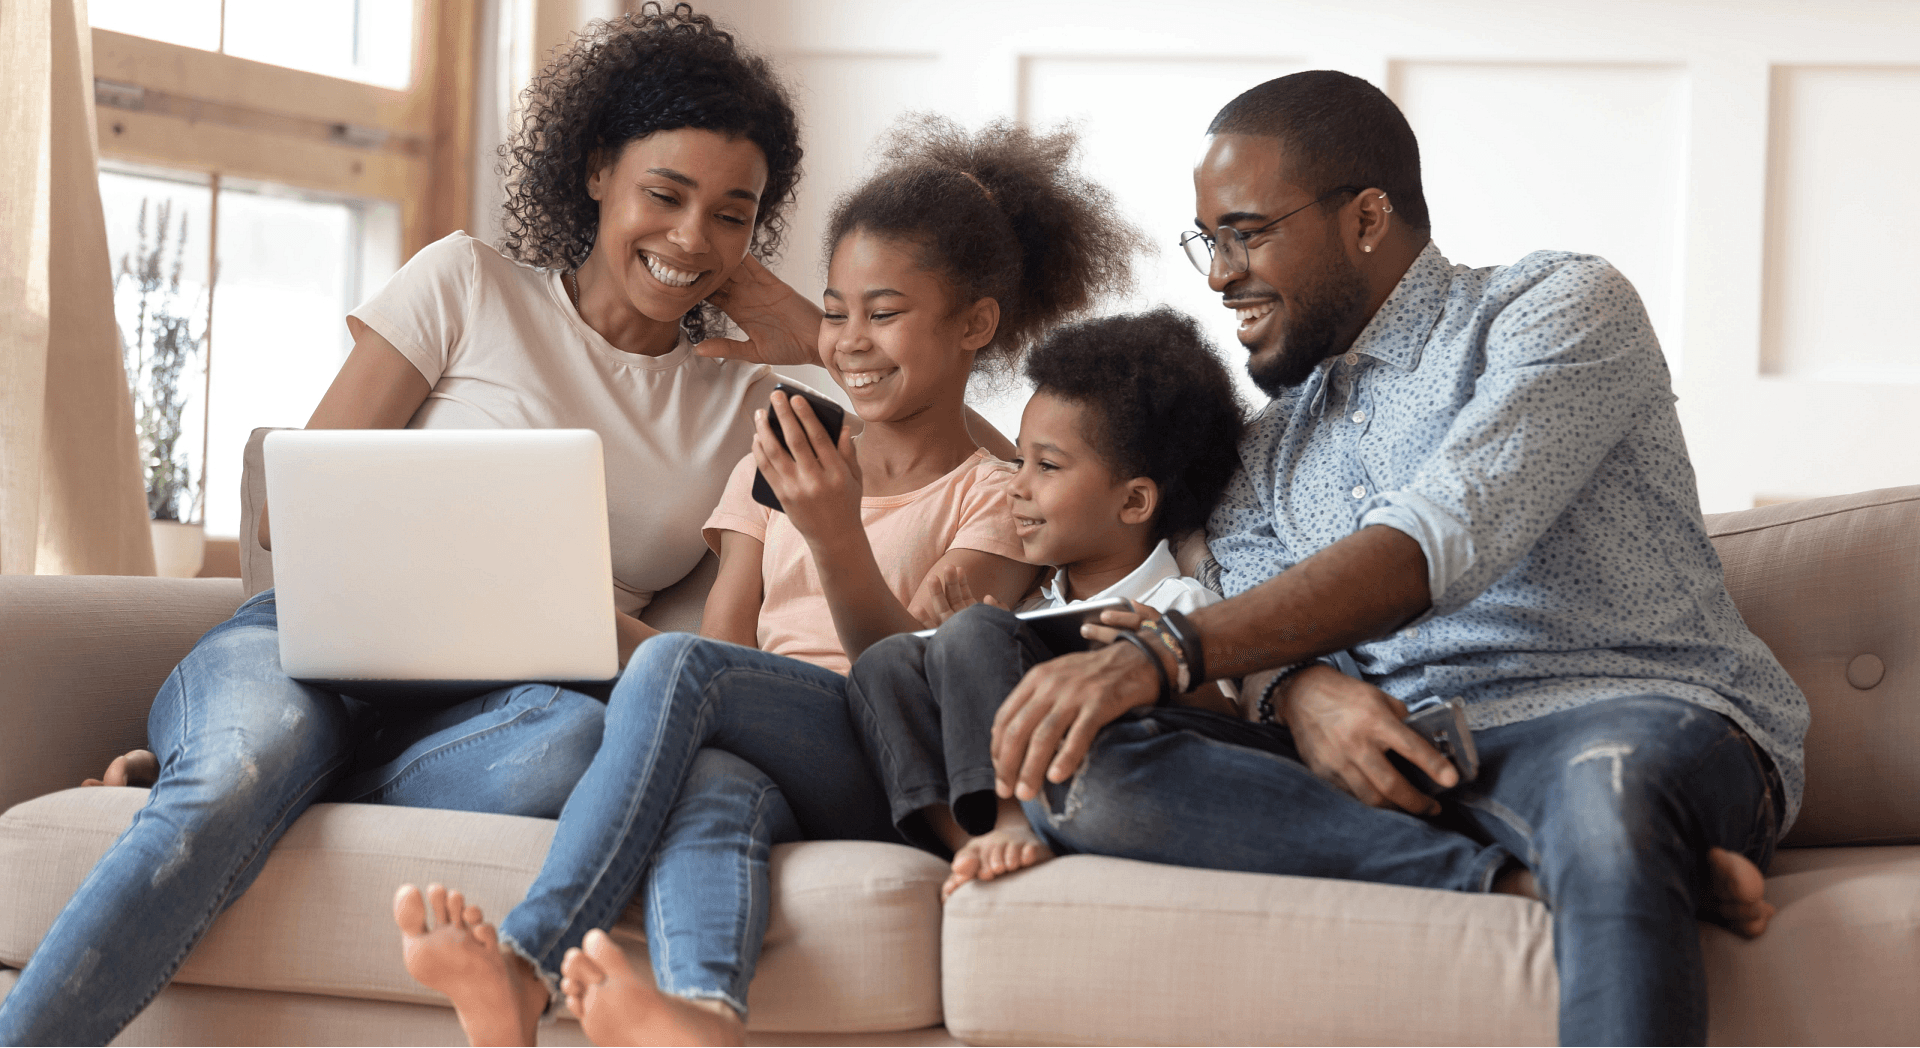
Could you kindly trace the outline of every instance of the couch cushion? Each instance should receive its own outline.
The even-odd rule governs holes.
[[[1747,625],[1767,644],[1809,698],[1813,716],[1806,742],[1806,788],[1802,810],[1785,843],[1790,845],[1920,842],[1920,762],[1912,757],[1920,742],[1920,486],[1809,500],[1707,518],[1708,529],[1724,563],[1728,588]]]
[[[178,974],[180,983],[440,1004],[444,999],[412,982],[402,966],[390,914],[392,891],[403,882],[439,881],[459,888],[496,920],[525,893],[544,855],[554,827],[552,820],[366,805],[321,804],[299,819],[276,848],[257,882],[221,917]],[[929,855],[903,846],[862,842],[814,842],[777,847],[773,854],[773,911],[765,949],[749,998],[751,1024],[756,1029],[828,1032],[912,1030],[941,1023],[938,889],[947,868]],[[6,871],[11,904],[0,909],[0,963],[20,967],[84,876],[145,801],[145,789],[71,789],[24,803],[0,816],[0,870]],[[615,934],[640,952],[640,914],[632,910]]]
[[[1508,896],[1473,895],[1350,882],[1185,869],[1078,855],[990,883],[965,886],[948,902],[943,944],[948,1030],[969,1043],[1332,1043],[1347,1044],[1554,1043],[1558,991],[1549,915],[1542,905]],[[1768,888],[1781,910],[1772,930],[1753,943],[1704,925],[1714,1040],[1720,1043],[1883,1043],[1908,1041],[1920,1026],[1920,1005],[1909,986],[1920,965],[1920,847],[1784,852]]]

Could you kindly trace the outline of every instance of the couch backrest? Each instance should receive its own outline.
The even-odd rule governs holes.
[[[1803,501],[1707,517],[1708,530],[1723,560],[1728,588],[1748,626],[1765,641],[1806,694],[1813,719],[1806,742],[1807,782],[1803,809],[1785,845],[1920,842],[1920,636],[1920,485]]]

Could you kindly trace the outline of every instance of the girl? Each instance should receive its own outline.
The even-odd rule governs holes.
[[[886,155],[887,168],[840,202],[829,223],[830,266],[818,352],[866,424],[860,437],[830,441],[807,404],[776,397],[706,527],[722,561],[700,636],[666,635],[642,644],[612,694],[602,749],[567,803],[540,878],[495,932],[457,896],[403,886],[394,907],[411,973],[449,996],[474,1043],[530,1043],[568,949],[617,920],[643,879],[658,990],[638,986],[639,1009],[620,1009],[621,1023],[583,1003],[587,1033],[604,1041],[737,1042],[744,1036],[745,1000],[767,919],[766,853],[772,843],[803,838],[895,839],[884,790],[866,763],[845,699],[849,661],[881,637],[922,627],[946,573],[963,570],[975,589],[1011,605],[1031,584],[1035,570],[1022,562],[1006,500],[1008,470],[969,439],[962,410],[968,375],[1012,361],[1041,330],[1124,285],[1141,238],[1118,219],[1109,194],[1070,171],[1071,135],[1036,135],[1005,123],[968,137],[947,122],[928,117],[903,129]],[[772,514],[747,496],[754,470],[764,473],[787,512]],[[792,453],[776,442],[768,421],[776,419]]]

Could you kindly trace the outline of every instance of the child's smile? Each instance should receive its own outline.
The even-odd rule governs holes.
[[[961,402],[976,350],[993,336],[991,323],[980,333],[972,322],[978,307],[955,308],[946,278],[922,266],[915,244],[856,230],[840,240],[831,258],[818,346],[820,359],[829,367],[862,418],[870,422],[906,421],[938,403]]]

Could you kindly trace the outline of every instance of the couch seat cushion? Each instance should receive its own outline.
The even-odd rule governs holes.
[[[443,1004],[444,999],[412,982],[403,968],[389,908],[400,883],[437,881],[460,888],[495,919],[521,898],[537,872],[556,824],[544,819],[365,805],[320,804],[302,816],[282,839],[254,886],[221,917],[176,977],[186,984]],[[753,1028],[799,1032],[893,1031],[935,1026],[941,1022],[938,889],[947,868],[932,856],[903,846],[862,842],[808,842],[774,849],[772,922],[749,1000]],[[65,790],[17,805],[0,817],[0,878],[8,884],[10,904],[0,908],[0,963],[21,967],[81,880],[145,802],[146,790],[97,788]],[[630,910],[614,934],[642,952],[638,909]]]
[[[1196,870],[1078,855],[989,883],[965,886],[948,902],[943,941],[947,1029],[969,1043],[1290,1044],[1550,1044],[1556,1041],[1557,984],[1548,911],[1526,900],[1329,880]],[[1790,849],[1774,864],[1768,892],[1781,911],[1771,929],[1752,943],[1716,927],[1701,926],[1710,984],[1711,1036],[1716,1043],[1909,1043],[1920,1026],[1920,1003],[1910,986],[1920,966],[1920,848]]]

